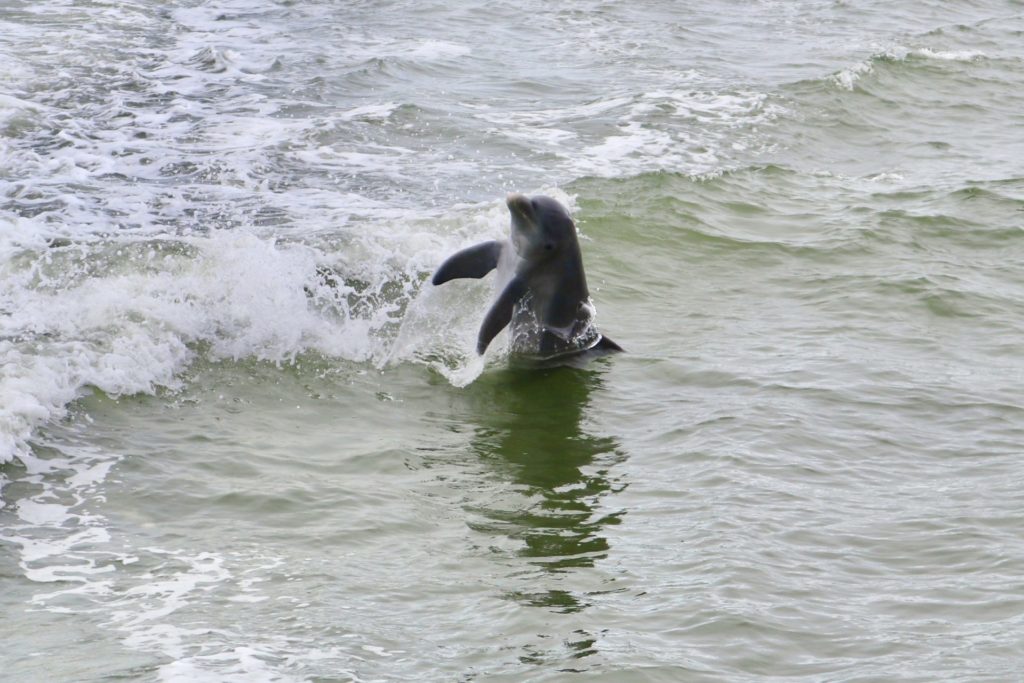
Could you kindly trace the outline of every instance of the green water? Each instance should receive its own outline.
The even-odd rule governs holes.
[[[1024,468],[1024,179],[1020,131],[1024,18],[1016,5],[1002,2],[844,3],[536,4],[512,10],[480,3],[139,2],[11,5],[0,21],[0,555],[0,679],[7,681],[854,681],[1015,680],[1024,660]],[[508,232],[505,191],[552,194],[577,221],[598,328],[627,350],[576,368],[527,369],[510,362],[502,336],[480,360],[472,346],[493,294],[490,280],[430,286],[430,273],[455,250]]]
[[[314,680],[562,679],[579,670],[614,680],[716,680],[738,676],[843,676],[853,667],[867,677],[935,678],[950,670],[1012,677],[1020,600],[1016,456],[1024,433],[1019,395],[1020,347],[1004,330],[1016,305],[988,287],[976,264],[1006,259],[1006,240],[978,244],[981,222],[1016,202],[995,189],[890,201],[942,202],[949,217],[931,219],[890,211],[883,196],[765,166],[707,181],[663,174],[574,185],[601,325],[629,349],[580,369],[521,370],[495,362],[463,389],[423,365],[404,363],[382,369],[308,354],[282,366],[261,362],[194,363],[177,391],[113,399],[98,393],[75,404],[71,418],[39,435],[39,457],[88,447],[99,464],[117,458],[102,483],[75,488],[63,503],[79,518],[49,533],[103,527],[108,537],[68,548],[95,573],[84,589],[41,590],[16,579],[13,595],[75,619],[74,659],[49,665],[68,672],[100,643],[117,665],[93,670],[131,678],[157,666],[174,678],[173,656],[193,667],[215,667],[221,653],[244,646],[262,667]],[[28,655],[10,662],[17,678],[32,679],[39,663]],[[9,501],[31,497],[39,488],[17,482],[4,489]],[[813,211],[813,197],[832,196],[837,215]],[[760,206],[734,199],[738,187],[757,188]],[[970,238],[949,227],[954,220],[980,225]],[[869,201],[874,214],[854,222]]]

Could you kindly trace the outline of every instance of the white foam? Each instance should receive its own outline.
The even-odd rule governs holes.
[[[71,447],[55,463],[75,472],[58,485],[55,477],[39,478],[43,491],[18,502],[17,509],[21,525],[7,524],[3,540],[20,549],[20,563],[24,577],[39,584],[42,589],[29,600],[34,608],[60,614],[101,613],[104,617],[103,626],[121,634],[124,646],[172,660],[159,671],[160,680],[277,681],[293,679],[279,666],[285,661],[275,653],[283,648],[292,653],[295,647],[271,641],[267,644],[241,634],[207,627],[182,626],[175,622],[174,614],[205,601],[212,592],[223,592],[226,601],[253,603],[269,599],[255,588],[268,571],[284,563],[281,558],[268,558],[261,548],[258,557],[240,556],[244,578],[236,580],[226,557],[214,552],[186,552],[156,547],[142,548],[132,554],[119,550],[104,518],[80,513],[85,500],[78,494],[98,484],[118,458],[113,454]],[[151,568],[144,572],[126,572],[121,568],[138,563],[142,554]],[[71,503],[48,502],[71,494]],[[248,641],[246,646],[235,645],[239,640]]]
[[[88,495],[105,480],[120,456],[94,448],[49,443],[51,455],[31,478],[38,490],[15,503],[15,515],[7,520],[0,531],[0,540],[16,552],[23,576],[40,588],[30,599],[31,608],[64,615],[102,614],[102,626],[119,634],[124,646],[172,660],[158,672],[162,680],[272,681],[293,680],[281,667],[285,660],[276,653],[283,650],[294,654],[294,646],[212,628],[175,623],[176,612],[201,604],[215,591],[228,601],[254,603],[269,599],[257,589],[269,570],[281,566],[285,560],[267,556],[264,548],[254,557],[243,554],[234,559],[243,567],[240,580],[229,567],[229,558],[215,552],[187,552],[151,546],[127,552],[104,517],[83,511],[95,500]],[[141,555],[147,567],[146,571],[124,569],[139,564]]]
[[[870,182],[883,183],[899,183],[905,181],[905,176],[896,172],[883,172],[864,178]]]
[[[31,220],[16,237],[0,241],[4,278],[0,286],[0,305],[8,314],[0,318],[0,460],[29,454],[28,442],[37,426],[64,416],[68,404],[93,386],[110,395],[153,393],[161,388],[177,388],[180,374],[194,359],[198,342],[212,359],[259,359],[284,364],[305,353],[383,365],[422,358],[421,349],[443,347],[446,339],[438,330],[460,330],[474,334],[485,301],[467,300],[461,312],[428,298],[416,302],[422,278],[464,241],[485,239],[508,232],[507,208],[497,200],[484,207],[470,207],[455,222],[462,230],[445,236],[401,220],[336,246],[283,242],[244,230],[216,232],[205,236],[126,236],[115,240],[97,239],[55,249],[45,246],[45,231]],[[76,474],[81,485],[103,478],[103,471]],[[425,324],[416,326],[416,316],[426,311]],[[451,320],[462,316],[463,326],[452,326]],[[407,306],[412,314],[407,324],[403,320]],[[321,276],[325,267],[338,275]],[[471,381],[461,375],[452,381]]]
[[[271,660],[276,659],[271,651],[248,647],[240,646],[219,654],[196,657],[183,657],[161,667],[158,672],[159,680],[169,683],[284,683],[307,681],[305,677],[288,675],[272,665]],[[187,633],[183,635],[201,636],[201,633]]]
[[[41,503],[31,500],[21,500],[17,507],[17,514],[19,518],[31,524],[39,525],[52,524],[64,520],[67,514],[67,510],[66,506],[57,504],[47,504]]]
[[[945,61],[975,61],[986,57],[983,52],[975,50],[935,50],[928,48],[920,48],[913,51],[915,55],[927,58]]]
[[[558,122],[564,123],[570,121],[591,119],[625,107],[635,100],[629,96],[617,96],[606,99],[602,99],[571,106],[556,108],[544,108],[519,111],[497,111],[489,109],[482,110],[477,116],[483,120],[503,126],[515,126],[527,124],[542,125],[548,125]]]
[[[913,57],[943,61],[956,61],[969,62],[984,58],[985,54],[976,50],[938,50],[926,47],[918,48],[911,48],[898,44],[883,47],[875,46],[875,50],[871,57],[843,69],[834,74],[830,78],[835,84],[846,90],[853,90],[857,82],[863,77],[874,72],[874,64],[879,59],[888,61],[901,62]]]
[[[203,552],[190,556],[162,549],[150,548],[148,552],[171,557],[178,561],[186,563],[186,568],[181,571],[137,585],[125,591],[122,598],[115,603],[112,613],[113,619],[120,625],[131,630],[135,637],[139,639],[139,630],[134,628],[141,624],[160,620],[189,603],[189,595],[202,589],[204,584],[218,583],[228,580],[231,575],[223,566],[223,558],[213,553]],[[120,606],[128,606],[126,610],[116,609]]]
[[[128,331],[127,335],[94,342],[58,342],[42,345],[44,351],[31,353],[20,350],[11,342],[0,342],[0,358],[4,368],[0,381],[0,461],[8,461],[14,456],[28,454],[27,442],[34,428],[46,421],[60,418],[65,414],[66,406],[88,385],[96,386],[112,394],[151,392],[158,386],[174,386],[176,373],[192,355],[180,340],[168,335],[153,337],[137,331]],[[56,318],[50,328],[68,327],[68,320]],[[53,312],[59,316],[63,306],[56,306]],[[82,332],[90,331],[88,327],[81,327]]]
[[[679,76],[686,86],[658,89],[632,96],[619,95],[574,106],[523,111],[495,111],[485,108],[479,109],[475,117],[497,125],[490,132],[518,141],[528,141],[532,147],[543,146],[560,156],[562,165],[575,176],[621,177],[662,170],[702,175],[718,171],[726,164],[728,151],[760,149],[756,128],[772,121],[784,111],[762,93],[751,91],[724,91],[694,87],[690,73]]]
[[[394,102],[390,101],[388,102],[371,104],[355,107],[338,113],[337,117],[343,120],[378,121],[382,121],[388,119],[400,105]]]
[[[116,462],[111,460],[81,467],[77,471],[66,479],[67,485],[75,489],[91,489],[104,481],[108,475],[111,468]]]
[[[870,61],[863,61],[841,70],[830,77],[833,82],[840,87],[846,90],[852,91],[860,78],[873,72],[873,67]]]
[[[379,33],[368,33],[352,30],[348,35],[343,49],[343,57],[348,61],[357,63],[377,59],[394,59],[420,63],[433,63],[459,59],[472,54],[472,48],[465,44],[431,38],[423,39],[407,39]]]
[[[12,95],[0,93],[0,115],[9,110],[25,110],[35,112],[39,112],[50,108],[40,104],[12,96]]]
[[[432,61],[457,58],[469,55],[472,51],[469,46],[438,40],[429,39],[400,46],[396,53],[400,56],[418,61]]]

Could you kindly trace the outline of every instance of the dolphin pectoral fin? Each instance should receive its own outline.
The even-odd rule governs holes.
[[[525,293],[527,288],[525,279],[515,277],[509,283],[496,300],[487,314],[482,324],[478,335],[477,350],[478,355],[483,355],[488,345],[499,332],[509,324],[515,304]]]
[[[473,278],[478,279],[483,277],[496,267],[501,253],[502,243],[498,241],[488,241],[459,251],[444,261],[432,278],[432,284],[439,285],[456,278]]]
[[[615,342],[607,337],[602,335],[601,338],[596,345],[591,348],[611,353],[612,352],[624,352],[624,349]]]

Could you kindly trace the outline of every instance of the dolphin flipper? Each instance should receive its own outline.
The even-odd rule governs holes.
[[[499,241],[488,241],[462,250],[449,257],[438,269],[431,280],[434,285],[439,285],[456,278],[482,278],[497,266],[503,244]]]
[[[613,352],[622,352],[625,350],[615,342],[607,337],[602,335],[600,340],[592,349],[597,350],[610,353]]]
[[[526,292],[528,288],[527,281],[520,277],[514,277],[495,301],[485,317],[478,334],[477,353],[482,356],[488,345],[501,330],[508,325],[512,317],[514,306]]]

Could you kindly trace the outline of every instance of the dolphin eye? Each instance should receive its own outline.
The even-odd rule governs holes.
[[[544,249],[547,251],[551,251],[553,250],[555,245],[551,242],[547,242],[546,244],[545,242]]]

